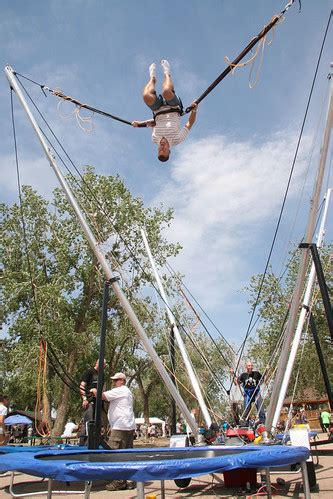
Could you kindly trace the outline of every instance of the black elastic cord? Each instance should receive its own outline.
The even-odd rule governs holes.
[[[94,113],[110,118],[128,125],[132,126],[132,122],[129,121],[109,113],[104,111],[82,103],[78,100],[64,94],[62,92],[53,90],[48,87],[37,82],[19,73],[15,73],[16,75],[21,77],[35,84],[41,88],[45,95],[45,90],[47,90],[54,95],[62,99],[70,102],[81,108],[86,109]],[[145,127],[147,124],[142,124],[138,127]]]
[[[243,50],[225,69],[213,82],[194,102],[198,104],[229,74],[238,64],[245,56],[275,25],[292,4],[296,0],[292,0],[285,8],[280,14],[276,15],[270,23],[262,29],[262,31],[250,41],[250,42]],[[186,108],[185,113],[189,113],[193,109],[192,105]]]

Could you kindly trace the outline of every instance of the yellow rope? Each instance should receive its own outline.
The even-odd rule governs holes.
[[[35,409],[35,422],[36,420],[35,426],[37,434],[41,436],[50,436],[50,430],[45,419],[46,409],[42,395],[46,393],[47,363],[46,361],[47,357],[47,345],[46,341],[42,339],[40,343],[40,353],[38,362],[37,385],[37,395]],[[43,426],[44,427],[40,428],[39,421],[41,411],[42,409],[42,420]],[[45,427],[46,433],[44,430]]]

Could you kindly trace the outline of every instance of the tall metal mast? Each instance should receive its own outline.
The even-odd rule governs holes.
[[[311,300],[312,292],[316,276],[316,272],[314,262],[312,264],[302,305],[302,309],[300,313],[296,330],[284,376],[282,382],[278,399],[272,423],[272,428],[276,428],[280,418],[280,414],[282,409],[284,400],[288,387],[292,371],[299,346],[304,325]],[[332,189],[327,191],[323,215],[317,239],[317,246],[321,247],[325,231],[325,226]]]
[[[18,84],[13,70],[10,66],[6,66],[5,71],[6,75],[11,87],[15,92],[21,103],[48,159],[51,167],[55,173],[64,192],[77,217],[91,248],[104,271],[107,278],[111,283],[114,292],[141,340],[145,348],[174,400],[184,416],[194,435],[198,435],[198,427],[180,394],[176,389],[163,364],[157,354],[139,321],[128,300],[119,285],[104,254],[100,251],[98,243],[85,219],[77,202],[68,184],[61,171],[58,167],[54,156],[51,152],[43,135],[34,117],[29,108],[21,90]]]
[[[300,306],[309,258],[309,249],[303,249],[293,296],[290,309],[289,317],[286,328],[285,338],[280,356],[278,368],[273,387],[270,403],[268,410],[266,424],[268,429],[273,429],[273,419],[277,407],[281,385],[286,368],[288,360],[290,349],[292,343]],[[321,150],[320,160],[313,194],[310,209],[304,242],[310,244],[313,240],[319,203],[328,151],[333,120],[333,78],[331,78],[330,93],[330,98],[327,115],[326,123]],[[332,64],[331,66],[331,74],[332,72]]]
[[[151,265],[152,266],[156,281],[163,300],[165,304],[167,313],[170,323],[173,328],[174,333],[184,362],[193,388],[194,390],[206,424],[208,429],[210,428],[212,421],[205,402],[204,398],[190,359],[187,353],[186,348],[177,326],[175,318],[172,312],[157,269],[153,258],[145,232],[142,228],[141,233]]]

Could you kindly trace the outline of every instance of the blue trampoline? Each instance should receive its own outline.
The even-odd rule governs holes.
[[[55,449],[32,451],[7,452],[0,455],[0,471],[19,471],[30,475],[62,481],[82,481],[124,479],[142,482],[153,480],[164,480],[186,478],[217,472],[221,472],[241,468],[269,468],[306,461],[309,456],[309,450],[304,447],[295,447],[279,445],[265,446],[248,446],[241,447],[190,447],[174,449],[166,448],[120,450],[116,451],[102,450]]]
[[[0,456],[4,454],[22,452],[36,453],[38,452],[52,450],[85,450],[88,448],[85,446],[81,446],[69,444],[57,444],[55,445],[46,445],[32,446],[16,445],[12,445],[0,446]]]

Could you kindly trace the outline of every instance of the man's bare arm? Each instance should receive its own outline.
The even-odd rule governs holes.
[[[194,102],[190,105],[192,106],[192,110],[188,121],[185,126],[189,130],[191,129],[194,124],[196,120],[196,116],[198,107],[198,104]]]
[[[143,127],[145,126],[150,127],[154,127],[155,125],[155,120],[153,119],[148,119],[150,120],[140,121],[134,121],[131,123],[133,127]]]

